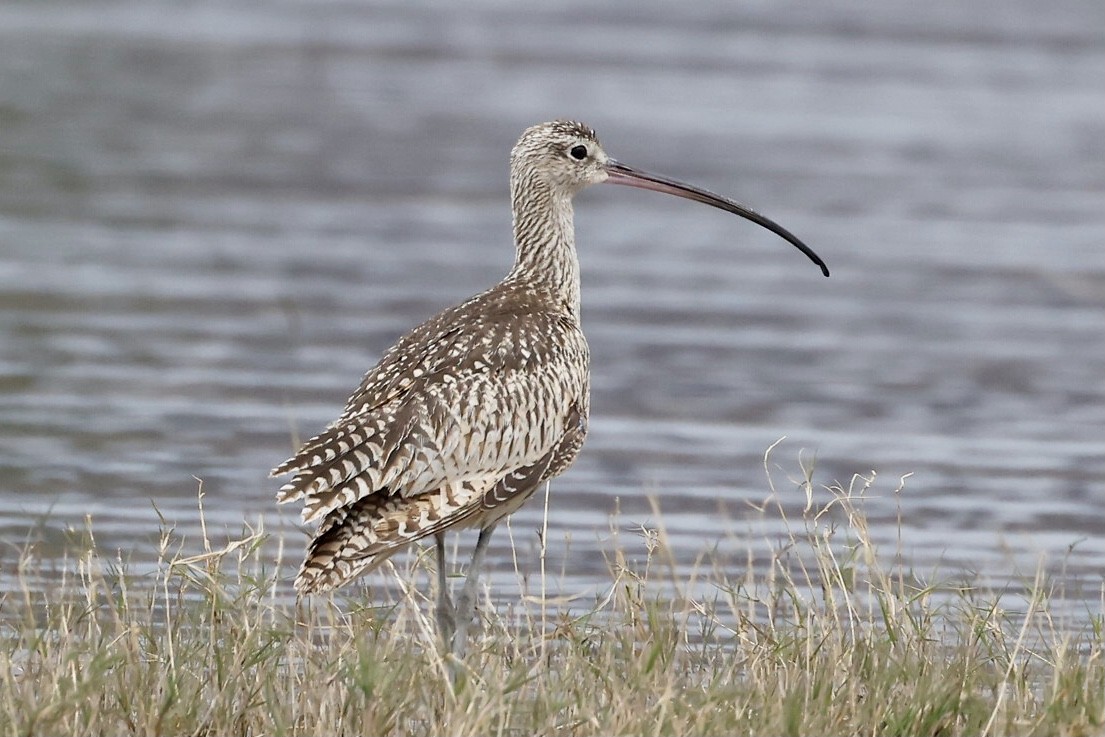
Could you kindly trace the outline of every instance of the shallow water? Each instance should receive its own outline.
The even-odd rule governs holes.
[[[335,416],[362,374],[401,331],[497,280],[510,266],[506,152],[525,125],[555,117],[579,117],[596,127],[611,155],[751,202],[811,243],[833,269],[828,280],[790,246],[750,224],[687,202],[615,187],[588,191],[577,200],[577,230],[584,270],[584,319],[593,354],[593,407],[589,442],[575,468],[553,484],[548,517],[551,568],[568,594],[601,588],[613,537],[643,557],[634,527],[663,525],[677,563],[689,569],[706,549],[739,570],[748,553],[779,545],[782,524],[750,510],[768,495],[763,455],[781,437],[768,466],[790,512],[802,510],[800,451],[819,486],[878,471],[866,508],[875,540],[922,573],[996,584],[1031,579],[1039,561],[1071,600],[1099,601],[1105,567],[1105,166],[1105,10],[1096,2],[947,2],[931,4],[836,2],[813,6],[643,3],[631,13],[584,4],[284,3],[29,3],[0,5],[0,526],[4,581],[14,572],[15,546],[36,538],[46,558],[91,515],[99,545],[143,565],[155,558],[159,513],[198,549],[197,479],[202,479],[209,527],[216,536],[237,535],[245,518],[286,533],[289,549],[301,544],[294,509],[276,510],[267,470]],[[522,568],[533,571],[542,504],[536,500],[512,520]],[[499,585],[514,576],[508,535],[498,534],[491,561]]]

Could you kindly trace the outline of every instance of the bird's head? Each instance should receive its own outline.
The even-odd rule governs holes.
[[[570,196],[587,186],[607,181],[608,176],[605,166],[610,159],[602,149],[594,131],[586,125],[571,121],[560,120],[532,126],[525,131],[511,152],[511,162],[512,172],[525,178],[534,178],[546,184],[556,192],[561,192]]]

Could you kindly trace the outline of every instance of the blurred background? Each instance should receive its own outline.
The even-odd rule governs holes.
[[[866,507],[875,537],[923,575],[998,584],[1031,578],[1040,560],[1067,597],[1099,600],[1105,563],[1105,6],[1095,0],[933,2],[638,2],[623,8],[584,2],[41,2],[0,4],[0,587],[11,584],[19,548],[31,540],[47,558],[91,515],[98,544],[141,566],[154,560],[160,515],[185,538],[188,553],[200,550],[196,479],[202,479],[209,532],[218,542],[262,518],[299,563],[298,510],[275,507],[268,470],[336,416],[363,374],[402,331],[500,279],[512,264],[507,153],[525,126],[556,117],[578,118],[595,127],[611,156],[741,199],[776,219],[816,249],[833,270],[829,280],[790,245],[749,223],[691,202],[606,186],[577,197],[577,236],[584,273],[584,321],[593,351],[592,423],[588,444],[574,469],[553,483],[548,516],[550,554],[563,591],[579,595],[601,588],[612,538],[643,556],[636,529],[663,524],[679,566],[710,550],[738,576],[750,549],[780,545],[780,528],[751,509],[769,494],[764,452],[784,435],[766,464],[785,505],[801,512],[803,463],[818,487],[877,473]],[[511,521],[521,567],[532,569],[543,508],[537,499]],[[509,535],[496,536],[495,575],[514,576]]]

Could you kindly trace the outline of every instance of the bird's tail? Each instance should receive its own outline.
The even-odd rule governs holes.
[[[329,513],[324,519],[311,543],[295,581],[295,588],[300,595],[319,593],[333,589],[377,568],[389,558],[416,540],[446,529],[463,527],[476,521],[487,485],[470,480],[446,485],[440,489],[411,498],[378,492]]]

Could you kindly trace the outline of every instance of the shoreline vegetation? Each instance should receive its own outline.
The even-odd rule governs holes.
[[[666,564],[662,530],[645,531],[646,557],[637,565],[621,546],[608,554],[609,581],[592,603],[552,601],[497,591],[506,605],[481,604],[479,625],[463,662],[439,653],[426,585],[433,577],[431,553],[388,564],[398,595],[379,601],[357,586],[342,594],[295,603],[283,593],[292,572],[267,542],[268,532],[254,528],[220,548],[204,536],[202,553],[184,556],[184,542],[165,526],[156,574],[137,576],[95,546],[92,526],[59,575],[43,586],[40,565],[29,547],[14,561],[5,550],[4,568],[15,573],[16,588],[0,595],[0,731],[6,734],[191,734],[246,735],[378,734],[519,735],[675,734],[1088,735],[1105,734],[1105,604],[1073,629],[1051,604],[1052,584],[1041,571],[1034,580],[1010,582],[1013,593],[921,582],[898,556],[878,550],[868,535],[861,499],[875,478],[856,477],[850,487],[814,487],[809,472],[797,482],[807,501],[801,519],[788,520],[772,484],[764,514],[781,516],[789,533],[770,562],[738,573],[704,566],[696,581],[680,581]]]

